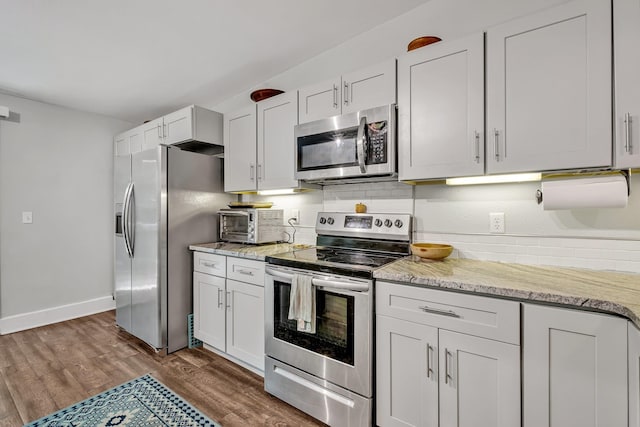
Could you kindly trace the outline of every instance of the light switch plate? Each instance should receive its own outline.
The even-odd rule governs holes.
[[[22,213],[22,223],[25,224],[31,224],[33,221],[32,211],[25,211],[23,212]]]

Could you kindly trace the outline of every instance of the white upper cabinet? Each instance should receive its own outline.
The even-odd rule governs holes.
[[[295,170],[294,166],[295,154],[294,128],[298,122],[297,117],[298,113],[297,92],[287,93],[259,102],[257,106],[258,122],[257,143],[257,169],[258,189],[263,190],[290,188],[298,186],[298,181],[294,177]]]
[[[142,139],[141,151],[143,151],[154,148],[163,142],[164,138],[163,121],[163,117],[147,122],[140,126],[141,131]]]
[[[394,59],[353,72],[342,75],[342,114],[348,113],[390,104],[396,103],[396,60]]]
[[[487,173],[498,173],[568,169],[611,166],[611,103],[611,5],[609,1],[597,0],[577,0],[491,28],[487,33]]]
[[[313,84],[305,87],[299,90],[299,113],[300,123],[308,122],[341,114],[341,78],[337,78]]]
[[[142,151],[142,131],[141,127],[137,127],[114,137],[114,156],[126,156]]]
[[[299,122],[303,123],[342,114],[380,106],[396,102],[396,63],[394,59],[331,79],[299,89]]]
[[[399,180],[416,180],[459,176],[480,175],[484,174],[484,37],[482,33],[463,39],[437,43],[408,53],[398,60],[398,124]]]
[[[229,192],[234,191],[249,191],[257,189],[256,165],[256,109],[255,105],[250,105],[252,106],[230,113],[224,115],[224,139],[225,143],[224,168],[224,183],[225,191]]]
[[[640,167],[640,50],[638,46],[640,42],[640,0],[615,0],[614,5],[614,27],[615,107],[615,168],[635,168]]]
[[[627,321],[621,318],[595,313],[525,304],[523,314],[523,427],[550,427],[554,426],[573,427],[626,427],[628,422],[627,389]]]
[[[297,123],[298,106],[297,101],[297,92],[286,93],[261,101],[257,105],[224,115],[225,164],[225,192],[235,192],[280,189],[298,187],[298,180],[294,180],[294,128]]]
[[[165,116],[150,121],[128,131],[118,135],[114,138],[115,150],[116,155],[123,155],[127,144],[128,155],[153,148],[161,144],[169,145],[174,144],[180,144],[191,141],[210,144],[222,145],[222,114],[195,105],[191,105]]]

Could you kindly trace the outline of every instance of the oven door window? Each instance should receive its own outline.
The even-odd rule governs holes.
[[[249,215],[222,215],[222,222],[221,226],[223,233],[231,235],[247,235],[249,227]]]
[[[296,321],[288,319],[291,285],[274,280],[274,337],[310,351],[317,353],[353,366],[354,362],[354,297],[315,288],[316,294],[316,333],[312,334],[297,331]]]

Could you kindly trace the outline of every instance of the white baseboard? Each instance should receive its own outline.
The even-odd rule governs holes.
[[[115,309],[115,302],[111,295],[99,298],[37,311],[0,318],[0,335],[3,335],[72,319]]]

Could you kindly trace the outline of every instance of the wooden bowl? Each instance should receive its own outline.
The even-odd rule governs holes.
[[[250,98],[255,102],[259,102],[260,101],[271,97],[279,94],[284,93],[284,91],[276,89],[260,89],[254,91],[250,94]]]
[[[419,37],[413,40],[409,43],[407,47],[407,51],[411,51],[422,47],[442,40],[440,38],[436,36],[422,36],[424,37]]]
[[[444,244],[426,243],[412,243],[411,248],[412,254],[422,258],[434,260],[439,260],[443,259],[447,257],[452,253],[453,249],[451,245]]]

